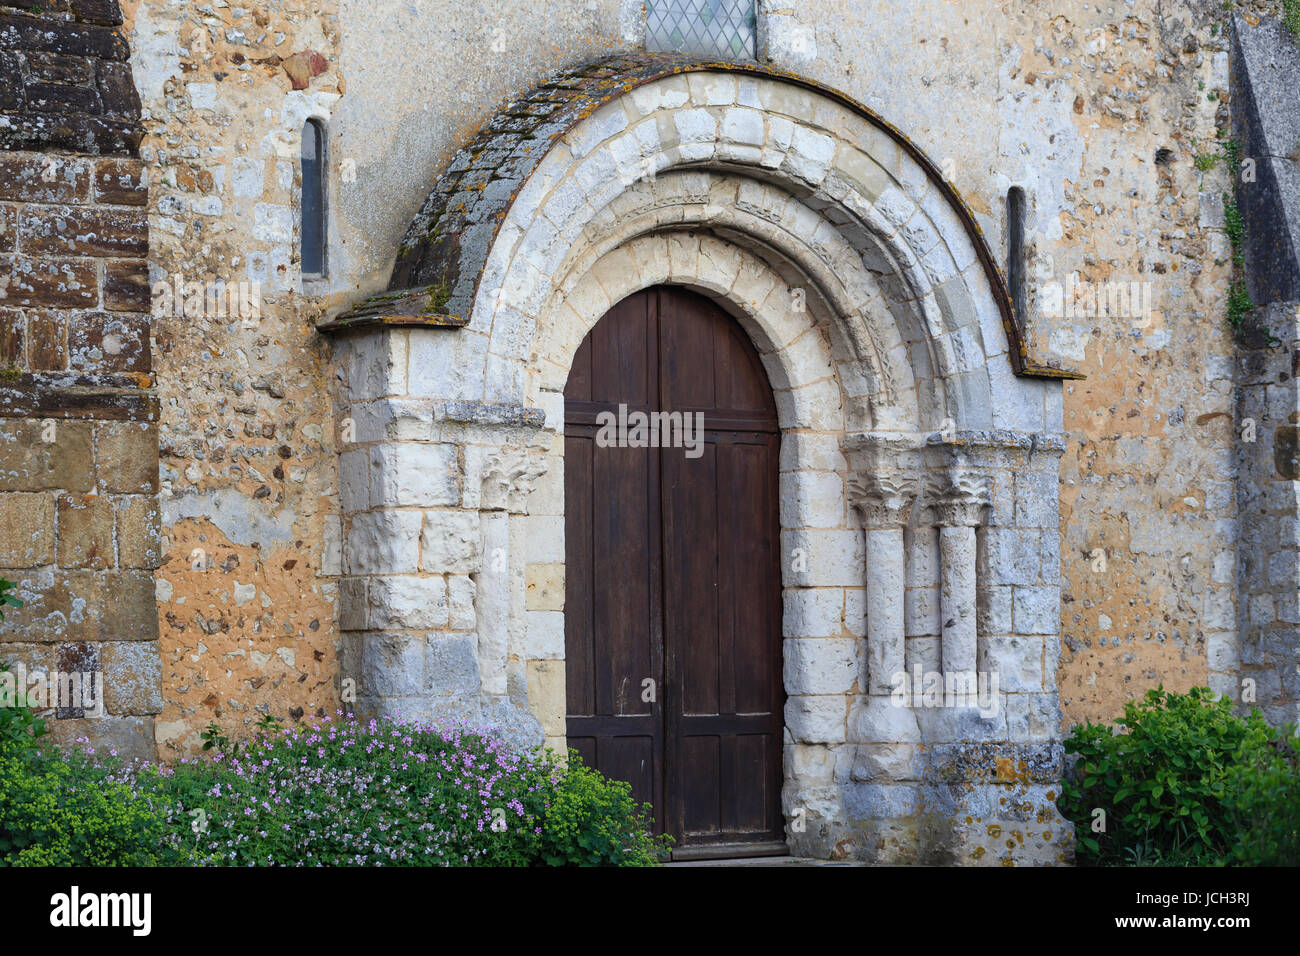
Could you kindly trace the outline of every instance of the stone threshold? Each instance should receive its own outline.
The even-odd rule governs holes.
[[[860,861],[834,861],[811,858],[787,856],[768,856],[764,857],[743,857],[728,859],[718,859],[675,861],[663,865],[668,868],[685,867],[865,867],[870,864]]]

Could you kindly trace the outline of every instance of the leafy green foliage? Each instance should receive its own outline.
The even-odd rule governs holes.
[[[205,754],[169,767],[53,753],[24,756],[15,747],[0,755],[11,762],[0,769],[0,833],[6,834],[0,861],[97,865],[184,861],[208,865],[430,866],[641,865],[654,864],[668,843],[652,835],[648,807],[635,806],[628,787],[582,766],[575,753],[569,766],[560,765],[549,752],[520,753],[489,731],[380,721],[361,722],[341,715],[312,727],[279,728],[276,718],[263,717],[252,740],[232,741],[213,724],[204,732]],[[25,762],[35,768],[25,776],[16,769]],[[79,816],[80,796],[85,795],[85,812]]]
[[[1231,169],[1235,171],[1239,169],[1241,165],[1242,155],[1240,141],[1226,134],[1226,130],[1220,139],[1223,157],[1229,164]]]
[[[267,732],[247,742],[231,742],[213,726],[204,734],[210,756],[176,766],[174,775],[157,777],[159,799],[172,801],[172,817],[190,829],[186,837],[208,863],[238,865],[526,865],[535,859],[537,836],[551,786],[551,765],[539,756],[518,754],[494,736],[461,728],[436,728],[377,721],[366,723],[345,719],[310,727]]]
[[[0,866],[155,866],[186,862],[187,854],[168,840],[167,824],[146,797],[125,784],[112,779],[108,771],[77,757],[24,754],[0,747]]]
[[[1227,302],[1227,321],[1234,331],[1240,333],[1243,327],[1246,317],[1254,307],[1246,282],[1241,273],[1244,263],[1244,245],[1246,234],[1244,218],[1234,197],[1229,193],[1223,193],[1225,230],[1233,249],[1233,262],[1236,274],[1230,284]]]
[[[1240,143],[1229,135],[1226,130],[1220,132],[1219,139],[1220,151],[1197,154],[1193,159],[1193,163],[1196,169],[1203,172],[1207,172],[1216,168],[1221,161],[1226,162],[1232,171],[1239,169],[1241,158],[1241,152]],[[1208,99],[1214,100],[1216,94],[1212,91],[1207,94]],[[1204,82],[1199,85],[1204,89]]]
[[[571,750],[568,769],[560,777],[554,798],[545,815],[540,851],[541,859],[551,866],[653,865],[667,852],[669,837],[657,839],[651,836],[652,821],[650,804],[636,805],[632,800],[630,787],[626,782],[607,779],[594,770],[583,766],[576,752]]]
[[[651,836],[648,814],[633,804],[626,784],[610,781],[574,760],[566,769],[544,754],[519,754],[489,734],[464,728],[433,728],[389,722],[326,721],[321,727],[273,732],[275,720],[263,718],[260,737],[243,746],[232,743],[213,726],[204,736],[213,757],[177,767],[174,776],[158,778],[162,792],[175,800],[174,819],[200,817],[205,824],[194,845],[212,863],[363,865],[639,865],[654,862],[663,842]]]
[[[213,751],[233,757],[238,757],[248,746],[247,742],[232,741],[218,724],[210,722],[199,735],[203,741],[202,750],[206,752]],[[258,734],[268,734],[278,729],[282,723],[281,718],[264,713],[253,726]]]
[[[1234,263],[1241,265],[1244,260],[1244,254],[1242,250],[1245,239],[1246,230],[1243,216],[1235,199],[1230,193],[1223,194],[1225,222],[1225,232],[1234,250]]]
[[[0,577],[0,621],[4,620],[4,607],[9,606],[23,608],[23,602],[15,596],[10,593],[17,585],[13,582]]]
[[[27,751],[37,746],[38,740],[47,733],[46,722],[28,706],[11,706],[8,697],[12,692],[15,705],[19,694],[25,694],[26,688],[20,687],[8,664],[0,661],[0,755],[7,750]]]
[[[230,741],[218,724],[211,721],[199,735],[203,741],[202,750],[207,751],[216,750],[220,752],[226,751],[230,745]]]
[[[1230,768],[1227,781],[1231,799],[1232,817],[1237,838],[1232,855],[1233,861],[1247,865],[1300,867],[1300,755],[1293,726],[1278,734],[1255,734],[1243,746],[1240,761]]]
[[[1078,859],[1081,863],[1107,865],[1204,865],[1258,862],[1262,850],[1248,846],[1274,847],[1277,855],[1295,851],[1295,829],[1300,823],[1294,761],[1286,768],[1284,759],[1263,757],[1281,739],[1256,710],[1244,718],[1233,714],[1231,701],[1201,686],[1183,694],[1151,689],[1142,700],[1127,702],[1123,719],[1114,727],[1090,722],[1076,727],[1066,742],[1066,752],[1079,755],[1072,772],[1063,783],[1058,805],[1064,817],[1075,822]],[[1270,836],[1255,829],[1266,814],[1289,814]],[[1104,813],[1105,830],[1093,831],[1098,809]]]
[[[548,755],[516,752],[491,734],[462,727],[435,728],[384,721],[326,720],[320,727],[276,730],[274,719],[262,719],[260,736],[246,743],[233,743],[213,725],[204,734],[209,757],[177,766],[173,775],[156,777],[157,793],[176,822],[203,821],[188,843],[209,863],[239,865],[636,865],[654,862],[662,842],[651,836],[648,815],[632,803],[627,784],[610,781],[576,762],[563,768]]]
[[[1243,278],[1238,277],[1233,280],[1230,285],[1227,303],[1227,316],[1229,324],[1234,330],[1240,332],[1243,327],[1246,317],[1255,306]]]
[[[25,704],[26,687],[18,687],[16,679],[7,663],[0,661],[0,752],[15,746],[26,751],[35,745],[36,740],[46,733],[45,721],[27,706],[19,706],[18,694],[25,695],[21,703]],[[4,607],[23,607],[23,602],[9,592],[16,587],[15,583],[0,577],[0,623],[4,618]],[[7,699],[10,694],[14,695],[12,701]]]

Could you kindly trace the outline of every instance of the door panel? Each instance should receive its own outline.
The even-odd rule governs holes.
[[[784,838],[780,811],[782,712],[778,498],[779,435],[773,398],[756,351],[733,319],[704,297],[663,286],[624,299],[596,325],[578,351],[566,390],[566,662],[569,742],[590,766],[633,784],[635,798],[653,803],[657,827],[672,833],[678,847],[743,842],[769,843]],[[598,415],[624,404],[632,410],[703,413],[703,454],[688,458],[684,448],[597,447]]]

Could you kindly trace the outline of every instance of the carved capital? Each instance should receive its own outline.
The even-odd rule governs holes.
[[[481,474],[480,510],[489,511],[506,511],[514,513],[526,513],[526,498],[532,492],[535,482],[547,469],[547,463],[537,457],[530,456],[523,448],[503,448],[487,458]]]
[[[913,503],[918,493],[919,483],[915,477],[899,475],[870,475],[854,474],[849,477],[848,488],[851,502],[866,529],[901,527],[907,524]]]
[[[961,470],[951,470],[929,477],[926,505],[930,511],[936,524],[943,527],[978,527],[985,523],[991,500],[990,482],[987,476]]]

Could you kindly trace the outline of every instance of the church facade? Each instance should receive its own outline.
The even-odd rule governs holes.
[[[1231,16],[1193,4],[1042,19],[1033,5],[928,3],[902,12],[881,4],[574,0],[538,19],[533,3],[275,3],[253,8],[66,0],[0,5],[0,165],[0,253],[10,277],[0,297],[10,372],[2,382],[4,570],[26,605],[5,617],[0,653],[34,673],[102,673],[102,701],[58,702],[54,733],[157,759],[188,753],[210,721],[244,734],[263,713],[300,722],[337,710],[496,727],[521,745],[571,749],[651,802],[682,858],[777,853],[888,863],[1069,863],[1072,828],[1055,810],[1070,725],[1111,718],[1147,687],[1208,685],[1285,722],[1297,702],[1295,428],[1292,162],[1272,148],[1288,131],[1266,105],[1289,39],[1266,7]],[[1234,330],[1228,305],[1244,293],[1256,309]]]

